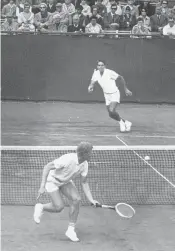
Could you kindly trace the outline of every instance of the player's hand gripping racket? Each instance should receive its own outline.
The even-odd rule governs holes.
[[[135,214],[135,209],[131,206],[129,204],[123,203],[119,203],[114,206],[104,205],[98,204],[94,205],[97,207],[109,209],[115,210],[119,216],[121,216],[123,218],[128,218],[126,219],[132,218]]]

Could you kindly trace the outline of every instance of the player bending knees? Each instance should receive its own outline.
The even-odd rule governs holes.
[[[80,175],[80,179],[82,186],[83,190],[88,200],[92,205],[96,205],[99,201],[94,200],[91,193],[87,180],[88,168],[88,162],[91,156],[93,147],[90,143],[86,142],[81,142],[77,149],[77,153],[72,153],[66,154],[48,164],[44,167],[43,172],[42,179],[39,191],[39,196],[46,192],[50,195],[51,203],[44,204],[38,203],[35,205],[34,214],[34,221],[39,224],[44,211],[46,212],[57,213],[61,212],[64,208],[64,202],[62,198],[63,194],[69,201],[69,223],[68,228],[65,234],[70,240],[75,241],[79,241],[75,231],[75,228],[78,218],[81,198],[75,185],[73,179]]]

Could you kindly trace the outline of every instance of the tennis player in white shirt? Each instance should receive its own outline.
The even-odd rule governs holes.
[[[103,91],[106,103],[107,108],[110,118],[111,118],[119,122],[120,127],[120,131],[123,132],[127,131],[128,133],[131,129],[132,123],[120,117],[119,113],[117,111],[117,107],[120,102],[120,93],[118,88],[116,85],[116,80],[120,80],[124,87],[125,94],[128,96],[132,96],[132,92],[126,87],[126,83],[124,79],[121,75],[117,74],[116,72],[106,68],[105,62],[101,60],[99,60],[97,66],[98,70],[94,70],[94,72],[92,76],[90,85],[89,86],[87,91],[92,92],[96,83],[98,83],[101,87]]]
[[[77,152],[63,155],[59,158],[49,163],[45,166],[43,171],[41,185],[39,191],[39,196],[46,192],[50,195],[51,201],[50,203],[44,204],[39,203],[35,205],[34,214],[34,221],[39,224],[44,211],[53,213],[57,213],[61,212],[64,208],[64,202],[62,196],[63,195],[68,199],[70,203],[69,220],[69,225],[67,230],[65,234],[71,240],[75,242],[79,241],[75,231],[75,227],[78,217],[79,213],[80,201],[81,199],[77,189],[72,180],[78,176],[80,176],[82,187],[87,198],[91,204],[96,205],[99,201],[94,200],[91,193],[89,186],[87,182],[88,166],[88,162],[91,156],[93,147],[90,143],[86,142],[81,142],[77,148]]]

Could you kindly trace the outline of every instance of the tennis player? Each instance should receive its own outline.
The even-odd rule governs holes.
[[[39,191],[39,196],[46,192],[50,195],[51,202],[47,204],[43,204],[39,203],[35,205],[34,214],[34,221],[39,224],[42,215],[44,211],[53,213],[57,213],[61,212],[64,208],[64,204],[62,196],[63,194],[69,201],[70,206],[69,219],[69,225],[67,230],[65,234],[70,240],[75,242],[79,240],[77,236],[75,231],[75,227],[79,213],[80,201],[80,196],[73,182],[73,179],[80,175],[82,187],[86,196],[90,203],[94,205],[99,204],[96,200],[93,199],[89,186],[87,182],[88,166],[88,162],[90,159],[93,147],[90,143],[86,142],[82,142],[78,145],[76,153],[71,153],[63,155],[59,158],[47,164],[44,168],[42,176],[42,180],[41,185]]]
[[[118,88],[116,85],[116,80],[120,80],[124,87],[125,94],[128,96],[132,96],[132,92],[127,88],[126,83],[124,79],[121,75],[117,74],[116,72],[106,68],[105,62],[101,60],[99,60],[97,64],[97,70],[95,69],[91,79],[91,82],[88,88],[88,92],[92,92],[94,88],[94,86],[97,82],[101,87],[103,91],[106,103],[107,108],[110,118],[111,118],[119,122],[120,127],[120,131],[123,132],[127,131],[127,132],[131,130],[132,123],[120,117],[119,113],[117,111],[117,107],[120,102],[120,93]]]

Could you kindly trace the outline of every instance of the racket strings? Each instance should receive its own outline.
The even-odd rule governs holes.
[[[120,203],[115,206],[116,211],[121,217],[130,218],[134,216],[135,212],[135,210],[129,205],[124,203]]]

